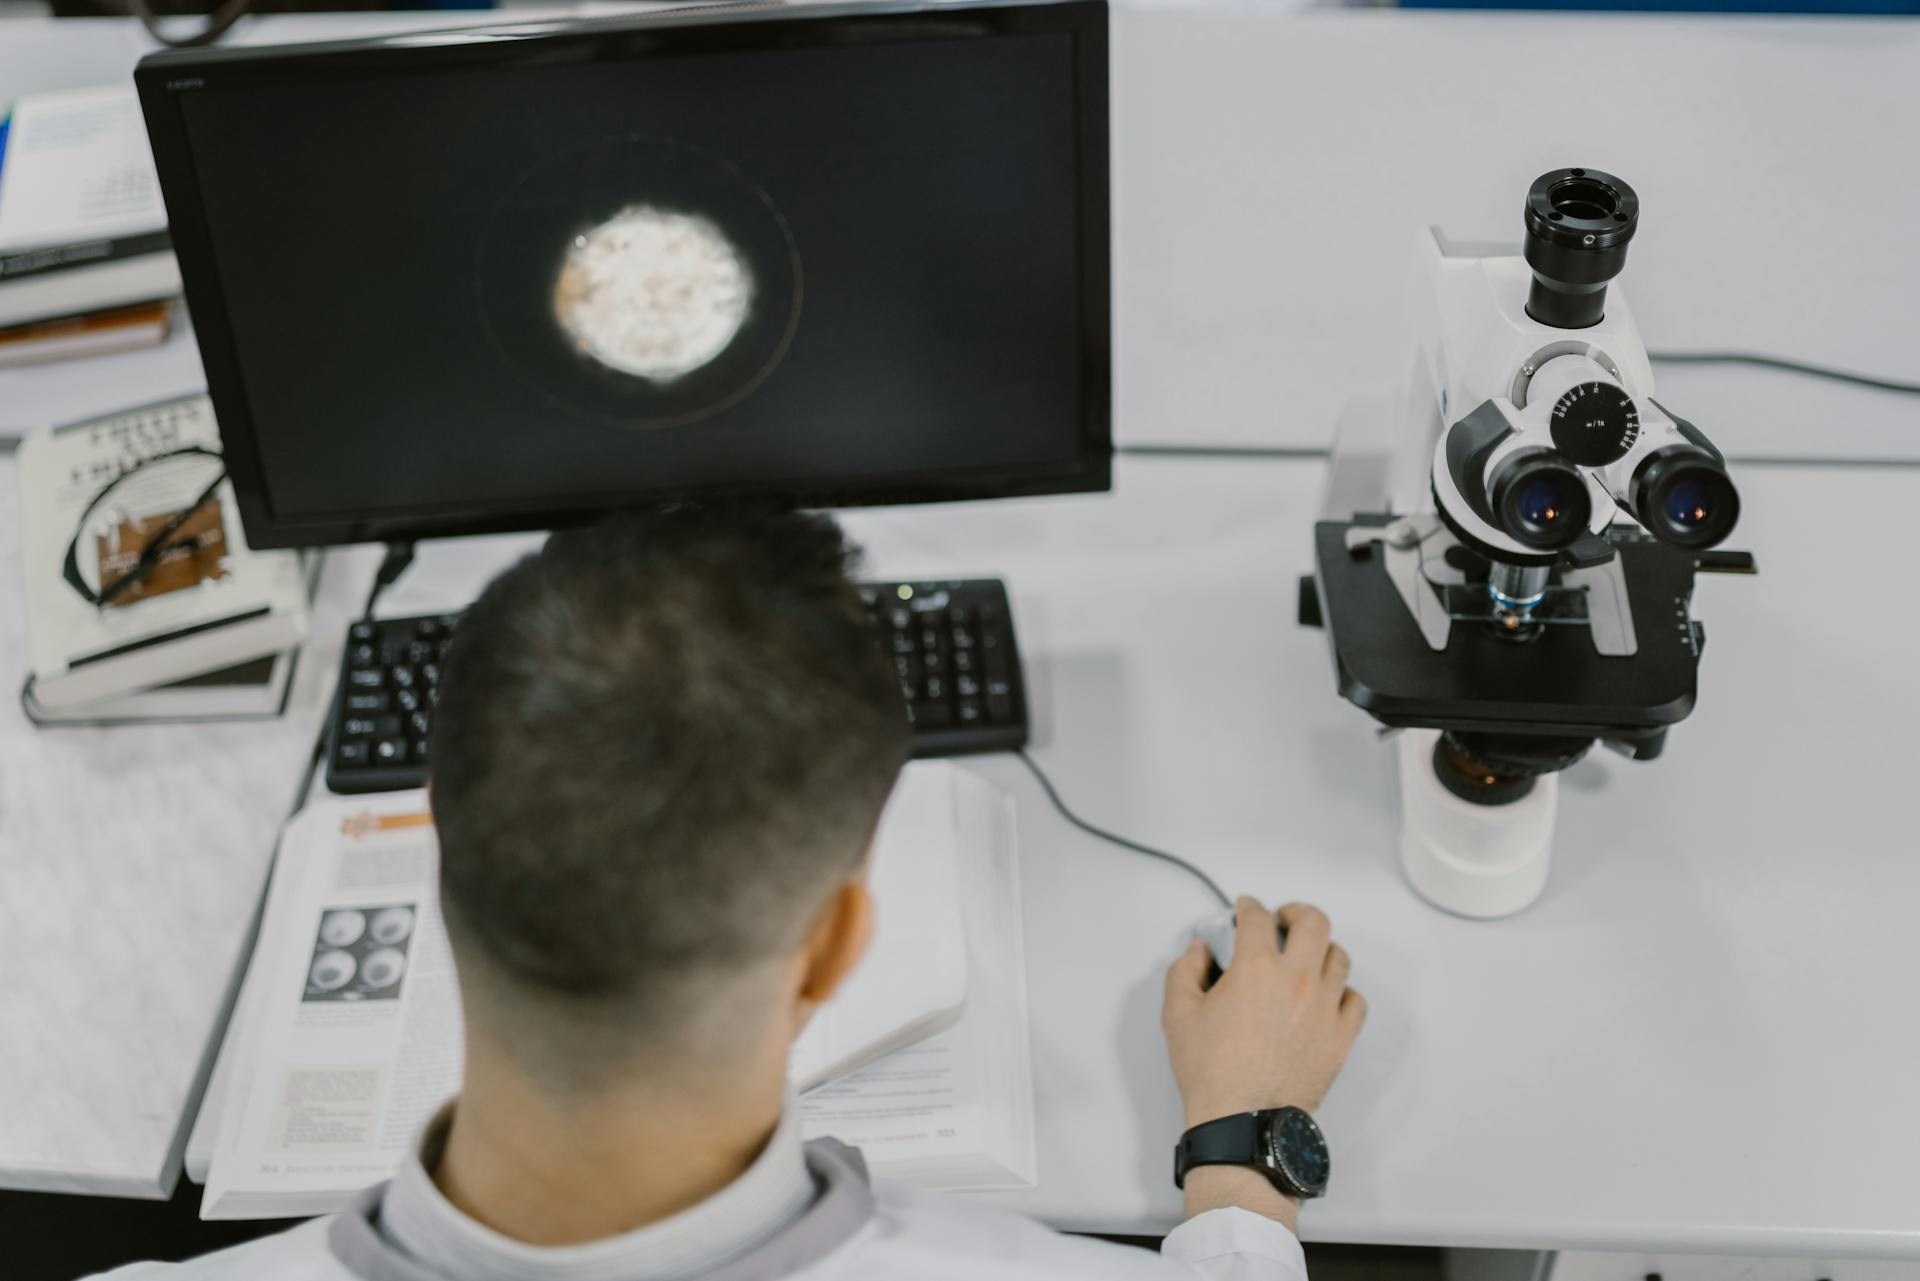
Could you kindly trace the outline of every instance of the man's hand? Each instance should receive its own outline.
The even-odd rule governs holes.
[[[1230,1114],[1291,1105],[1314,1112],[1343,1064],[1366,1016],[1366,1000],[1346,985],[1352,964],[1345,950],[1331,940],[1329,919],[1318,908],[1296,902],[1271,913],[1250,897],[1241,897],[1236,904],[1236,935],[1232,965],[1210,989],[1206,984],[1211,959],[1205,944],[1196,940],[1167,972],[1162,1026],[1189,1127]],[[1255,1172],[1228,1167],[1201,1167],[1187,1181],[1189,1216],[1216,1205],[1239,1204],[1292,1224],[1295,1209]],[[1276,923],[1287,929],[1284,951],[1277,943]]]

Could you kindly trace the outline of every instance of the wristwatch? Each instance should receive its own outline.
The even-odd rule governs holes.
[[[1224,1164],[1247,1166],[1260,1170],[1281,1194],[1303,1200],[1324,1195],[1330,1174],[1330,1155],[1323,1135],[1311,1115],[1292,1106],[1226,1116],[1189,1128],[1175,1147],[1175,1187],[1182,1187],[1189,1172],[1200,1166]]]

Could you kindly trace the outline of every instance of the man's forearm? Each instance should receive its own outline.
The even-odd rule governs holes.
[[[1275,1220],[1297,1234],[1298,1200],[1282,1194],[1257,1170],[1241,1166],[1217,1165],[1200,1167],[1189,1171],[1185,1181],[1185,1216],[1189,1219],[1213,1209],[1239,1207]]]

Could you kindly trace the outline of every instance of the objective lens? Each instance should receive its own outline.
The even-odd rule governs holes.
[[[1714,547],[1731,533],[1739,513],[1739,496],[1723,466],[1713,455],[1691,447],[1676,447],[1655,452],[1639,469],[1630,487],[1631,509],[1643,525],[1660,541],[1682,549],[1697,550]]]
[[[1522,546],[1543,550],[1557,549],[1577,540],[1585,530],[1591,516],[1591,500],[1584,476],[1565,459],[1546,449],[1531,449],[1509,456],[1495,471],[1490,488],[1491,507],[1501,529]]]

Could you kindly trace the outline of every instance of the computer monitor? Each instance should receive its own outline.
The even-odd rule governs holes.
[[[155,54],[136,73],[209,386],[249,543],[277,548],[555,526],[642,503],[727,498],[828,506],[1101,490],[1111,483],[1107,11],[1098,1],[1007,5],[728,7],[580,22],[530,22],[333,43]]]

